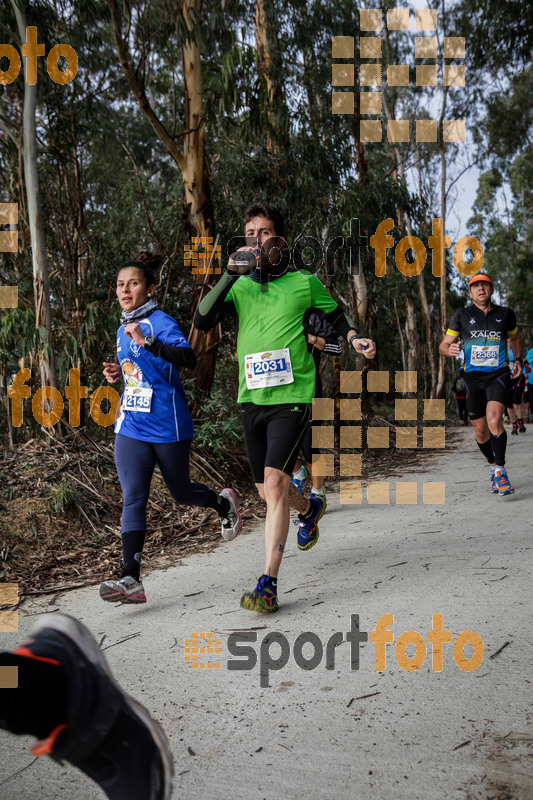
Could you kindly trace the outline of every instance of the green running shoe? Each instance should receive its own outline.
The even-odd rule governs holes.
[[[277,600],[277,594],[275,590],[271,585],[267,584],[268,576],[262,575],[257,584],[256,589],[250,592],[245,592],[241,598],[240,604],[244,609],[264,613],[273,613],[278,611],[279,607]]]

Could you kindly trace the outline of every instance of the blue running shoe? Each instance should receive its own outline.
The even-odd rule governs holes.
[[[305,521],[300,518],[293,522],[299,526],[297,537],[297,547],[301,550],[307,550],[313,547],[318,540],[319,536],[318,522],[322,517],[326,509],[326,505],[322,498],[318,496],[314,496],[309,500],[313,507],[313,514],[310,520]]]
[[[499,496],[501,496],[514,493],[514,487],[510,483],[506,472],[503,468],[503,470],[495,470],[495,478],[496,484],[498,488],[498,492]]]
[[[277,600],[277,593],[275,589],[272,585],[267,583],[269,577],[263,574],[259,579],[255,590],[243,594],[241,598],[240,605],[245,609],[263,613],[273,613],[278,611],[279,607]]]
[[[310,478],[310,474],[306,466],[302,464],[301,469],[304,473],[303,477],[297,477],[293,474],[291,482],[302,496],[304,495],[305,488]]]
[[[495,472],[492,472],[491,477],[491,492],[494,493],[498,493],[498,485],[495,476]]]
[[[322,500],[324,504],[324,510],[324,514],[327,508],[327,498],[326,493],[324,490],[318,491],[318,492],[313,489],[312,488],[310,497],[314,498],[319,497],[317,498],[323,499]]]

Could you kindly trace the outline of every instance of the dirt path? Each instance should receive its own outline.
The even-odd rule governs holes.
[[[444,452],[423,471],[413,471],[401,477],[418,485],[419,504],[340,506],[334,496],[320,527],[320,542],[307,554],[296,551],[294,531],[280,578],[280,613],[266,618],[239,609],[240,592],[253,586],[262,566],[262,532],[259,527],[208,554],[191,555],[179,566],[151,573],[144,583],[149,600],[145,607],[115,607],[102,604],[94,587],[64,594],[49,607],[50,598],[27,601],[20,613],[21,631],[29,631],[33,615],[58,608],[81,618],[101,640],[117,678],[161,720],[170,739],[176,763],[175,797],[187,800],[246,800],[406,798],[425,800],[523,800],[532,796],[531,661],[531,510],[533,502],[530,431],[526,436],[509,438],[508,466],[517,493],[503,498],[489,494],[487,469],[468,429],[455,450]],[[101,793],[75,771],[42,759],[33,764],[25,741],[1,733],[0,800],[25,800],[39,792],[40,798],[96,800]],[[386,669],[375,671],[376,646],[370,640],[361,644],[359,670],[352,668],[357,648],[345,640],[353,615],[359,615],[361,631],[370,633],[384,614],[392,614],[394,643],[386,645]],[[221,640],[220,670],[194,670],[184,659],[184,642],[195,632],[212,632]],[[229,669],[228,635],[255,629],[257,663],[252,669]],[[476,633],[483,641],[483,660],[474,671],[461,670],[454,659],[453,642],[464,630]],[[428,650],[422,667],[411,672],[402,668],[401,633],[418,631]],[[443,645],[443,670],[434,672],[428,635],[434,614],[441,614],[452,641]],[[296,664],[295,642],[302,632],[314,633],[297,658],[309,658],[323,646],[322,659],[312,671]],[[445,505],[422,505],[422,482],[445,482]],[[268,653],[275,662],[281,647],[264,638],[273,631],[286,637],[287,663],[279,670],[266,670]],[[334,669],[326,669],[327,643],[335,631],[344,639],[335,649]],[[21,635],[2,634],[2,647],[15,646]],[[480,653],[478,643],[464,648],[465,658]],[[414,655],[414,645],[406,645],[406,657]],[[418,657],[425,646],[418,640]]]

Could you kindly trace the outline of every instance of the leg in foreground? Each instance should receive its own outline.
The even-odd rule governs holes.
[[[289,508],[288,489],[290,481],[290,476],[280,470],[270,467],[265,467],[264,474],[264,483],[260,484],[256,483],[259,494],[266,501],[267,507],[265,526],[265,562],[264,573],[260,578],[254,591],[244,593],[241,599],[241,606],[246,609],[267,613],[272,613],[278,610],[277,591],[277,578],[287,539],[289,526]],[[305,504],[309,502],[304,500]]]

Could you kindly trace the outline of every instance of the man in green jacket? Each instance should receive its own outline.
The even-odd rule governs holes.
[[[265,569],[254,590],[243,594],[240,606],[250,610],[269,613],[277,611],[277,578],[288,534],[290,505],[299,512],[297,546],[304,551],[314,546],[319,536],[318,523],[325,509],[321,497],[304,498],[290,482],[300,443],[310,418],[315,385],[315,365],[304,335],[303,316],[310,307],[321,310],[332,325],[356,351],[371,360],[377,351],[374,342],[359,335],[352,321],[336,303],[316,276],[293,267],[284,255],[284,221],[280,212],[269,204],[255,203],[246,209],[244,221],[247,245],[232,255],[225,274],[200,304],[195,319],[196,328],[206,330],[216,325],[226,310],[235,316],[239,370],[239,389],[238,393],[247,451],[252,475],[260,496],[267,504],[265,527]]]

